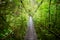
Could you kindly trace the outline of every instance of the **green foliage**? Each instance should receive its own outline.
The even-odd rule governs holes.
[[[29,20],[29,16],[32,16],[33,18],[34,24],[35,30],[36,28],[37,38],[39,40],[59,40],[60,38],[59,34],[60,36],[60,1],[58,0],[59,1],[53,0],[43,0],[42,5],[41,3],[39,7],[38,9],[37,8],[38,6],[39,2],[40,4],[42,0],[34,0],[33,4],[32,1],[28,0],[0,0],[0,39],[3,40],[24,40],[24,37],[26,33],[28,18]],[[38,10],[36,12],[34,12],[35,10],[36,8]]]
[[[38,37],[37,36],[38,40],[59,40],[59,35],[60,33],[59,33],[60,31],[58,30],[59,28],[58,24],[60,24],[59,22],[59,19],[58,18],[59,18],[58,16],[59,16],[58,14],[60,13],[60,12],[59,13],[58,12],[56,13],[56,3],[55,0],[51,0],[51,5],[50,5],[50,9],[49,9],[49,3],[50,1],[47,0],[43,1],[43,2],[35,14],[34,14],[33,19],[34,19],[35,29],[36,29],[36,33],[37,33]],[[59,10],[59,8],[57,9],[57,12]],[[49,14],[49,10],[50,10],[50,14]],[[58,8],[59,6],[57,6]],[[49,19],[49,17],[51,18]],[[56,23],[56,22],[58,22]],[[57,23],[59,23],[57,24]],[[50,20],[50,21],[49,21]],[[57,34],[57,35],[56,34]],[[58,36],[58,37],[57,37]],[[57,38],[56,37],[57,37]]]
[[[5,0],[5,1],[3,1],[1,0],[0,2],[2,3],[0,5],[1,7],[0,7],[1,8],[0,11],[2,12],[0,13],[0,38],[2,40],[4,39],[4,40],[15,40],[16,39],[16,40],[19,39],[22,40],[22,38],[24,38],[25,32],[26,31],[26,27],[28,26],[26,24],[27,24],[27,18],[28,17],[27,14],[25,14],[25,12],[21,12],[20,10],[22,9],[20,7],[23,7],[21,6],[21,1],[20,0]],[[13,36],[12,35],[14,35],[15,36],[15,39],[14,38],[12,38]],[[10,37],[11,39],[9,39]],[[23,9],[22,10],[23,10]],[[19,35],[19,36],[18,36]],[[11,37],[10,36],[11,36]],[[20,38],[19,38],[20,37]],[[7,39],[6,38],[7,38]]]

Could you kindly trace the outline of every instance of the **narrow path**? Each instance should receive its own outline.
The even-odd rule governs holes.
[[[33,25],[32,17],[30,16],[29,18],[27,31],[26,33],[25,40],[37,40],[37,37],[36,32]]]

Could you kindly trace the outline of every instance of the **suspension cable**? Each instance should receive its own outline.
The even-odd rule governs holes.
[[[35,11],[33,12],[37,12],[38,8],[40,7],[44,0],[42,0],[38,5]]]
[[[21,3],[23,7],[26,12],[27,13],[28,13],[27,9],[26,9],[22,0],[21,1]]]
[[[37,12],[38,9],[43,2],[43,0],[38,4],[38,5],[35,11],[34,12],[34,13]],[[25,11],[28,13],[27,9],[26,9],[22,0],[21,1],[21,2]]]

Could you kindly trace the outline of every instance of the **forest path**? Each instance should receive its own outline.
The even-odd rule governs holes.
[[[37,40],[37,37],[36,32],[33,25],[32,17],[30,16],[29,18],[27,31],[25,37],[25,39],[23,40]]]

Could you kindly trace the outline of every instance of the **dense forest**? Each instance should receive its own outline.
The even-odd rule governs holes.
[[[27,26],[29,18],[31,16],[32,17],[35,30],[36,30],[37,40],[60,40],[60,0],[0,0],[0,40],[24,40],[25,34],[26,36],[26,32],[28,25]]]

